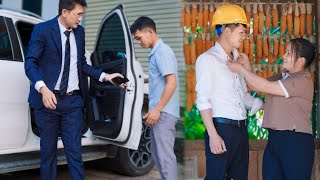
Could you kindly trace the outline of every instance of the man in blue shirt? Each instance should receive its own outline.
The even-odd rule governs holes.
[[[167,179],[172,180],[177,179],[177,166],[176,157],[173,150],[175,138],[175,125],[179,116],[179,99],[178,72],[177,61],[171,48],[161,40],[156,32],[156,26],[153,20],[147,17],[141,16],[131,26],[130,30],[139,44],[144,48],[152,48],[148,58],[149,60],[149,112],[144,117],[147,125],[151,126],[151,148],[152,156],[161,175],[162,179]]]

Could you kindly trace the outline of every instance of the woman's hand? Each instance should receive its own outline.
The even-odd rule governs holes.
[[[242,64],[237,61],[228,61],[227,65],[228,65],[229,70],[234,73],[238,73],[244,68]]]
[[[250,62],[248,56],[244,53],[239,52],[239,56],[237,60],[239,63],[243,65],[250,64]]]
[[[239,53],[239,56],[237,60],[240,64],[242,64],[244,68],[251,72],[252,72],[252,71],[249,59],[247,55],[243,53]]]

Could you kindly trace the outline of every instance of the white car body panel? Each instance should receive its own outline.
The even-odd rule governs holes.
[[[27,101],[28,97],[30,83],[26,76],[24,72],[24,62],[8,61],[0,61],[0,71],[3,75],[0,78],[0,83],[2,84],[2,88],[0,88],[0,122],[2,125],[0,128],[0,137],[8,137],[6,138],[2,138],[0,142],[0,155],[2,150],[20,148],[24,146],[27,140],[28,134],[30,130],[29,126],[30,122],[28,116],[29,118],[29,105]],[[25,21],[23,22],[38,23],[43,21],[32,17],[6,10],[0,10],[0,16],[10,17],[14,24],[18,19],[22,19]],[[22,47],[21,50],[22,53]]]
[[[6,61],[0,61],[0,71],[3,75],[0,78],[0,83],[3,85],[0,89],[0,123],[2,124],[0,127],[0,137],[2,137],[0,143],[0,150],[3,149],[19,148],[23,146],[26,140],[28,129],[28,114],[29,105],[26,100],[28,96],[29,82],[27,78],[24,73],[24,67],[22,62]]]

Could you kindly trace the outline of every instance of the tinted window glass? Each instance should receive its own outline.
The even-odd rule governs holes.
[[[34,13],[39,15],[40,16],[41,16],[42,0],[23,0],[23,9]]]
[[[101,30],[100,38],[98,41],[97,51],[98,55],[99,63],[102,64],[117,60],[124,59],[125,57],[126,48],[125,43],[124,34],[120,18],[118,14],[114,14],[105,22]]]
[[[12,50],[10,39],[10,37],[7,28],[6,24],[3,17],[0,16],[0,59],[3,60],[9,60],[13,59]]]
[[[22,48],[24,53],[24,57],[26,57],[28,50],[29,43],[31,36],[34,25],[35,24],[32,24],[24,22],[17,22],[16,24],[16,28],[17,27],[21,42]]]

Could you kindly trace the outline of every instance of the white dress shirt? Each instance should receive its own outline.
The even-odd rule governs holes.
[[[67,92],[70,92],[75,90],[79,90],[79,80],[78,76],[77,59],[77,46],[75,36],[73,30],[69,30],[71,31],[69,38],[70,48],[70,68],[68,84]],[[59,75],[58,80],[54,88],[54,90],[59,90],[64,67],[65,55],[65,46],[67,38],[65,34],[64,33],[67,29],[64,27],[58,19],[58,21],[62,45],[62,61],[61,70],[59,71]],[[37,81],[35,85],[35,89],[39,92],[41,87],[45,86],[45,85],[44,81]],[[103,78],[107,75],[106,73],[102,73],[100,76],[99,81],[102,82]]]
[[[230,58],[218,42],[216,42],[214,47],[211,48],[203,54],[199,56],[196,62],[196,87],[197,97],[196,101],[197,107],[200,111],[207,109],[212,109],[212,117],[221,117],[236,120],[243,120],[247,118],[246,114],[246,110],[244,104],[244,96],[247,91],[246,83],[245,82],[244,77],[236,73],[232,73],[227,66],[227,62]],[[240,56],[235,48],[232,52],[235,60]]]
[[[68,84],[67,92],[69,92],[75,90],[79,90],[79,80],[78,76],[77,59],[77,46],[74,33],[73,30],[70,30],[69,43],[70,41],[70,68]],[[65,57],[65,45],[67,40],[67,36],[64,33],[67,29],[61,24],[59,20],[58,19],[59,25],[60,33],[62,45],[62,64],[60,72],[57,83],[56,84],[54,90],[59,90],[64,67]]]

